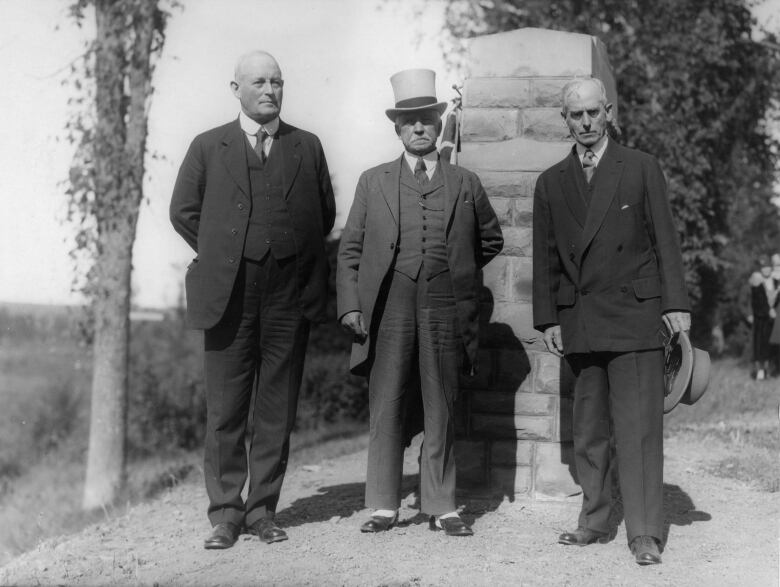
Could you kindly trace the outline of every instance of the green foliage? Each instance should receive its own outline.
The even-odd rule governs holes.
[[[681,238],[689,288],[694,306],[694,336],[705,340],[713,324],[722,323],[727,335],[740,327],[735,308],[739,287],[745,280],[756,254],[780,249],[780,215],[771,200],[777,176],[779,145],[770,128],[777,123],[780,104],[780,49],[776,32],[757,31],[746,0],[659,0],[652,2],[637,0],[447,0],[446,7],[447,56],[454,65],[463,57],[461,39],[524,27],[539,27],[595,35],[605,43],[616,78],[624,144],[657,155],[668,178],[671,203]]]
[[[128,453],[131,458],[151,455],[161,451],[176,449],[193,449],[201,447],[205,433],[205,420],[206,414],[202,359],[203,350],[202,333],[186,329],[183,312],[180,310],[159,322],[133,322],[131,336],[128,409]]]

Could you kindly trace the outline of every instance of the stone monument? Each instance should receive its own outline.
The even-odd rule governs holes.
[[[474,38],[467,57],[470,68],[463,90],[460,164],[478,174],[503,227],[505,250],[484,269],[483,316],[479,370],[476,376],[463,380],[457,443],[458,486],[465,491],[540,499],[562,499],[579,494],[571,454],[571,377],[563,361],[546,351],[540,334],[533,329],[531,300],[532,272],[532,217],[534,184],[541,171],[564,158],[573,145],[561,115],[561,89],[573,76],[596,77],[604,83],[617,116],[616,87],[603,43],[593,36],[540,29],[530,28]]]

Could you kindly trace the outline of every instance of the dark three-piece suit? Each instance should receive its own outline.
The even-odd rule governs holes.
[[[267,157],[255,153],[237,120],[199,135],[192,143],[179,171],[170,207],[171,222],[197,255],[186,274],[187,317],[190,327],[204,330],[207,413],[204,471],[209,501],[208,516],[213,525],[224,522],[251,525],[259,519],[273,517],[287,464],[290,434],[294,423],[310,321],[324,321],[327,296],[328,264],[323,241],[335,222],[335,203],[326,160],[319,140],[314,135],[281,122]],[[248,475],[249,485],[245,503],[240,495]],[[251,422],[248,456],[245,440]]]
[[[541,331],[552,325],[560,325],[565,356],[576,375],[573,428],[576,471],[584,494],[579,526],[598,532],[607,532],[612,502],[610,436],[614,434],[619,478],[629,543],[636,536],[647,535],[663,539],[663,454],[662,437],[664,392],[663,365],[664,328],[661,314],[670,311],[689,311],[679,244],[668,203],[665,179],[654,157],[622,146],[610,139],[590,183],[586,180],[576,149],[565,159],[544,172],[537,181],[534,199],[533,306],[534,326]]]
[[[480,269],[501,250],[503,241],[497,218],[479,181],[475,174],[440,159],[429,182],[419,184],[404,156],[362,173],[341,239],[338,260],[337,284],[339,317],[353,311],[361,311],[369,338],[354,343],[350,365],[353,372],[369,376],[370,432],[366,500],[368,508],[394,510],[399,508],[404,444],[404,408],[409,388],[416,388],[415,378],[419,377],[423,405],[425,434],[421,457],[421,509],[432,516],[455,511],[455,483],[453,403],[458,390],[458,375],[465,364],[473,364],[476,358]]]

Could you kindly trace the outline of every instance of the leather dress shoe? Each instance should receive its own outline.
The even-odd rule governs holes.
[[[364,533],[376,533],[390,530],[397,522],[398,516],[396,512],[396,515],[389,517],[376,515],[372,515],[370,519],[360,526],[360,531]]]
[[[210,535],[204,542],[204,549],[226,549],[232,547],[238,539],[241,529],[239,525],[232,522],[223,522],[214,526]]]
[[[288,539],[287,533],[277,525],[273,519],[267,518],[261,518],[249,526],[248,530],[250,534],[258,536],[260,540],[268,544],[283,541]]]
[[[458,516],[437,519],[433,516],[430,516],[429,525],[430,530],[435,531],[443,530],[447,536],[473,536],[473,530]]]
[[[608,534],[581,527],[579,527],[572,532],[566,532],[561,534],[558,540],[559,544],[570,545],[585,546],[597,542],[603,544],[608,542]]]
[[[657,542],[655,538],[646,535],[642,535],[634,538],[631,543],[631,551],[635,556],[637,564],[644,565],[660,564],[662,562]]]

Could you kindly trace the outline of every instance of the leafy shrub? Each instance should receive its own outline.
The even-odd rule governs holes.
[[[131,337],[128,413],[128,454],[132,457],[146,456],[162,450],[195,448],[201,446],[205,433],[205,396],[203,384],[202,347],[202,333],[187,329],[180,311],[159,322],[133,322]]]
[[[349,374],[348,367],[348,354],[343,351],[328,353],[310,353],[307,358],[301,390],[298,413],[297,427],[301,429],[319,428],[326,424],[348,421],[365,421],[368,415],[368,397],[366,380]]]

